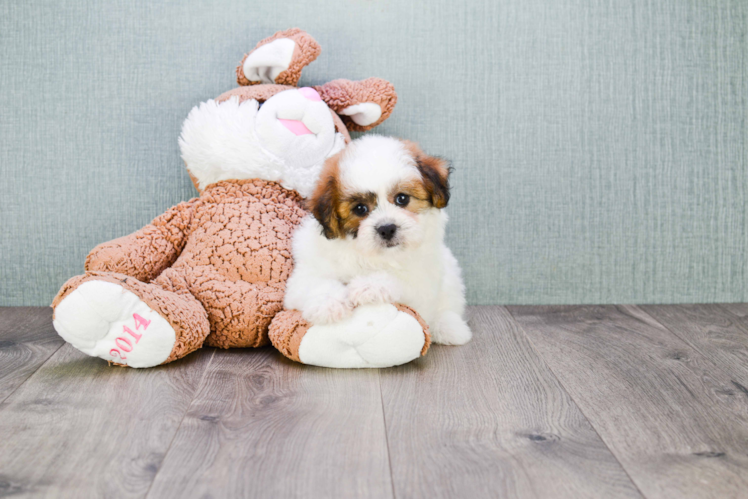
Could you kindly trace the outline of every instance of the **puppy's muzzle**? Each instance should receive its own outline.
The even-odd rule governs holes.
[[[398,229],[397,225],[391,223],[376,227],[376,231],[383,240],[388,241],[392,240],[396,234]]]

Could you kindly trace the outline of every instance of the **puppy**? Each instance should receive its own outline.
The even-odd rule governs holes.
[[[449,200],[449,166],[444,160],[426,155],[415,143],[375,135],[371,135],[354,141],[346,148],[326,161],[313,194],[308,200],[308,208],[312,214],[303,221],[293,236],[294,271],[287,283],[284,307],[301,311],[303,317],[313,324],[330,324],[346,318],[356,306],[381,303],[402,303],[416,310],[428,324],[434,343],[462,345],[471,339],[471,330],[463,318],[465,303],[464,288],[458,263],[443,241],[447,216],[444,210]]]

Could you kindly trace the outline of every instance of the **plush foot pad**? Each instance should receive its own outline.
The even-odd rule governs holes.
[[[89,355],[137,368],[155,366],[164,362],[169,356],[174,346],[176,338],[175,332],[169,322],[145,304],[138,296],[118,285],[110,282],[93,280],[85,282],[69,294],[56,306],[53,325],[60,336],[79,350]]]
[[[306,332],[301,340],[298,350],[298,358],[302,363],[333,368],[380,368],[401,365],[419,357],[427,341],[426,333],[423,327],[414,316],[389,304],[381,304],[357,307],[352,316],[336,324],[311,326]]]

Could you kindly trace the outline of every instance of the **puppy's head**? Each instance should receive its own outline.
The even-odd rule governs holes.
[[[326,162],[313,195],[308,200],[308,207],[323,228],[323,233],[328,239],[349,238],[363,251],[383,251],[394,248],[407,248],[419,244],[423,239],[425,229],[439,209],[446,207],[449,200],[449,181],[450,167],[446,161],[426,154],[413,142],[379,136],[368,136],[352,142],[349,146]]]

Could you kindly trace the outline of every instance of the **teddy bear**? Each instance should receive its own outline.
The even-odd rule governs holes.
[[[382,367],[400,365],[425,354],[430,342],[428,327],[416,312],[401,304],[360,305],[351,316],[337,323],[312,325],[297,311],[283,309],[284,288],[293,268],[291,234],[307,213],[303,202],[311,193],[323,164],[350,142],[349,131],[367,131],[388,119],[398,99],[392,84],[376,77],[360,81],[336,80],[314,87],[296,87],[303,68],[320,55],[320,45],[306,32],[294,27],[263,40],[243,58],[236,70],[238,87],[193,108],[183,124],[179,145],[186,168],[200,196],[173,207],[136,232],[96,246],[85,259],[85,274],[68,279],[53,301],[53,326],[61,337],[84,353],[120,365],[142,368],[173,362],[206,345],[221,348],[254,348],[271,344],[287,358],[301,363],[338,368]]]

